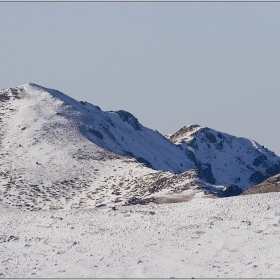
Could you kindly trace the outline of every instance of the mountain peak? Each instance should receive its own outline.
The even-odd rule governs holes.
[[[175,144],[181,147],[187,155],[194,163],[199,170],[204,166],[208,167],[202,170],[203,176],[206,178],[211,178],[210,183],[215,181],[216,185],[234,184],[243,189],[247,189],[252,184],[261,182],[266,178],[261,174],[262,170],[266,170],[273,167],[280,160],[274,153],[263,147],[255,141],[248,139],[231,135],[206,127],[202,127],[198,125],[189,125],[182,128],[174,134],[168,136],[167,138]],[[205,170],[206,170],[207,176],[205,176]],[[214,177],[216,180],[212,180]]]
[[[183,127],[173,134],[166,135],[166,139],[167,138],[175,144],[179,144],[183,142],[184,141],[190,140],[191,134],[200,130],[205,129],[205,128],[199,125],[195,124],[191,124]]]
[[[44,89],[46,88],[42,86],[32,82],[30,82],[23,85],[17,87],[20,88],[22,87],[25,88],[31,87],[29,88],[39,88]]]
[[[130,113],[126,111],[122,110],[119,110],[114,112],[117,113],[121,119],[129,124],[134,128],[139,131],[141,131],[141,126],[137,118]]]

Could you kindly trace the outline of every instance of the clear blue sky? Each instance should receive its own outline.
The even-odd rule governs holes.
[[[113,110],[124,109],[135,115],[142,124],[165,134],[174,132],[187,124],[198,124],[238,136],[253,139],[280,155],[279,105],[280,99],[280,3],[246,3],[230,2],[192,3],[188,2],[166,3],[130,3],[99,2],[80,3],[0,2],[0,89],[33,82],[43,86],[57,89],[78,100],[84,100],[99,106],[104,110]]]

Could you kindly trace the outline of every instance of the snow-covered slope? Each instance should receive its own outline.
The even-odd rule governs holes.
[[[200,198],[184,203],[117,207],[115,210],[106,208],[67,211],[63,210],[30,212],[24,211],[1,212],[0,225],[0,277],[7,278],[146,278],[225,278],[279,278],[280,270],[280,238],[280,211],[279,207],[280,193],[271,193],[216,199],[204,199]]]
[[[279,193],[260,194],[216,199],[217,196],[233,194],[238,185],[244,189],[280,172],[279,157],[252,140],[234,137],[227,134],[194,125],[185,127],[178,132],[165,138],[157,132],[144,127],[128,111],[104,112],[98,107],[85,102],[79,102],[55,90],[47,89],[34,84],[33,83],[0,91],[0,245],[0,278],[105,278],[189,278],[220,277],[224,278],[249,277],[271,278],[279,276],[279,237],[280,230]],[[270,178],[267,182],[278,186],[279,175]],[[27,212],[40,209],[49,211]]]
[[[25,85],[4,90],[0,92],[1,106],[1,140],[0,153],[1,161],[0,169],[1,183],[0,196],[4,204],[29,209],[36,209],[90,207],[105,204],[109,205],[116,204],[135,203],[155,200],[154,196],[165,196],[169,193],[189,191],[188,184],[195,188],[200,186],[193,164],[181,151],[179,147],[170,142],[163,136],[157,132],[142,126],[135,117],[125,111],[111,112],[104,112],[96,106],[83,102],[79,102],[55,90],[47,89],[34,84]],[[164,186],[156,182],[173,182]]]
[[[272,177],[272,171],[279,158],[275,155],[255,142],[244,138],[238,138],[206,128],[195,126],[185,127],[175,134],[168,136],[169,140],[158,132],[142,126],[132,114],[121,110],[105,112],[98,107],[83,101],[78,101],[58,91],[33,84],[27,84],[22,86],[1,90],[0,95],[0,202],[3,207],[9,206],[32,210],[86,208],[104,205],[111,206],[155,202],[159,203],[185,201],[198,196],[217,196],[236,195],[240,193],[239,185],[243,190],[254,184],[264,180],[263,170]],[[235,184],[225,188],[227,184]]]
[[[194,167],[193,163],[183,155],[178,147],[169,141],[162,135],[158,132],[142,126],[134,116],[128,112],[122,110],[116,111],[103,112],[99,107],[85,102],[79,102],[58,91],[44,88],[34,84],[28,84],[23,87],[25,92],[23,96],[30,115],[30,107],[37,106],[37,110],[31,110],[35,113],[30,117],[33,119],[47,119],[54,115],[56,116],[52,123],[70,122],[81,134],[100,147],[108,151],[122,155],[133,157],[147,166],[159,170],[167,171],[171,170],[178,173],[188,170]],[[23,104],[23,99],[18,102],[21,112],[21,116],[17,116],[23,121],[31,121],[24,118],[27,112],[22,110]],[[22,123],[20,125],[24,126],[26,124]],[[30,127],[34,125],[29,123]]]
[[[165,136],[171,141],[182,148],[186,154],[193,162],[200,171],[200,177],[213,184],[220,185],[234,184],[244,190],[253,185],[261,182],[268,177],[261,175],[265,172],[271,176],[277,173],[273,173],[273,171],[280,161],[280,158],[263,146],[252,140],[244,138],[240,138],[224,133],[216,131],[207,127],[203,127],[196,125],[191,125],[183,127],[178,132]]]

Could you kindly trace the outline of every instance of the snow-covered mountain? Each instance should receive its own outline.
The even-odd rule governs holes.
[[[61,209],[84,208],[105,205],[111,206],[153,202],[172,202],[183,201],[195,196],[223,195],[224,185],[233,184],[245,189],[254,184],[263,168],[272,168],[280,158],[255,142],[244,138],[238,138],[206,128],[195,126],[189,126],[166,138],[158,132],[142,126],[132,114],[122,110],[105,112],[98,107],[83,101],[79,102],[58,91],[33,84],[27,84],[22,86],[1,90],[0,95],[0,155],[1,159],[0,168],[0,197],[2,205],[24,209]]]
[[[85,102],[79,102],[58,91],[44,88],[34,84],[27,84],[18,87],[2,90],[0,94],[1,102],[1,121],[0,125],[1,137],[0,155],[1,159],[0,173],[1,179],[1,187],[0,194],[3,204],[29,209],[52,209],[61,208],[66,209],[97,206],[104,204],[110,205],[130,203],[142,203],[155,200],[154,196],[159,197],[160,192],[165,197],[168,193],[188,191],[188,185],[198,187],[200,183],[192,162],[181,152],[180,148],[169,141],[159,133],[141,125],[136,118],[126,111],[104,112],[98,107]],[[191,194],[198,192],[191,190]]]
[[[280,159],[275,153],[262,146],[255,141],[241,137],[237,137],[216,131],[207,127],[202,127],[198,125],[190,125],[184,127],[177,132],[166,136],[170,141],[182,148],[188,157],[200,171],[201,178],[212,184],[221,185],[234,184],[245,190],[253,185],[261,182],[270,176],[275,175],[277,171],[277,166],[279,165]],[[266,177],[262,175],[266,169],[270,174]],[[276,169],[274,173],[272,171]]]

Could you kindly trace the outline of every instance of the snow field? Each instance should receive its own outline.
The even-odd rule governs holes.
[[[279,277],[280,269],[280,226],[279,193],[268,193],[270,194],[253,195],[216,199],[208,198],[195,198],[188,202],[170,204],[131,206],[116,207],[116,210],[101,207],[96,209],[43,211],[33,212],[2,209],[0,223],[0,273],[1,277],[56,278],[78,277],[87,278],[104,277],[117,278],[183,278],[214,278],[218,277],[227,278],[241,277],[246,278],[268,278]]]

